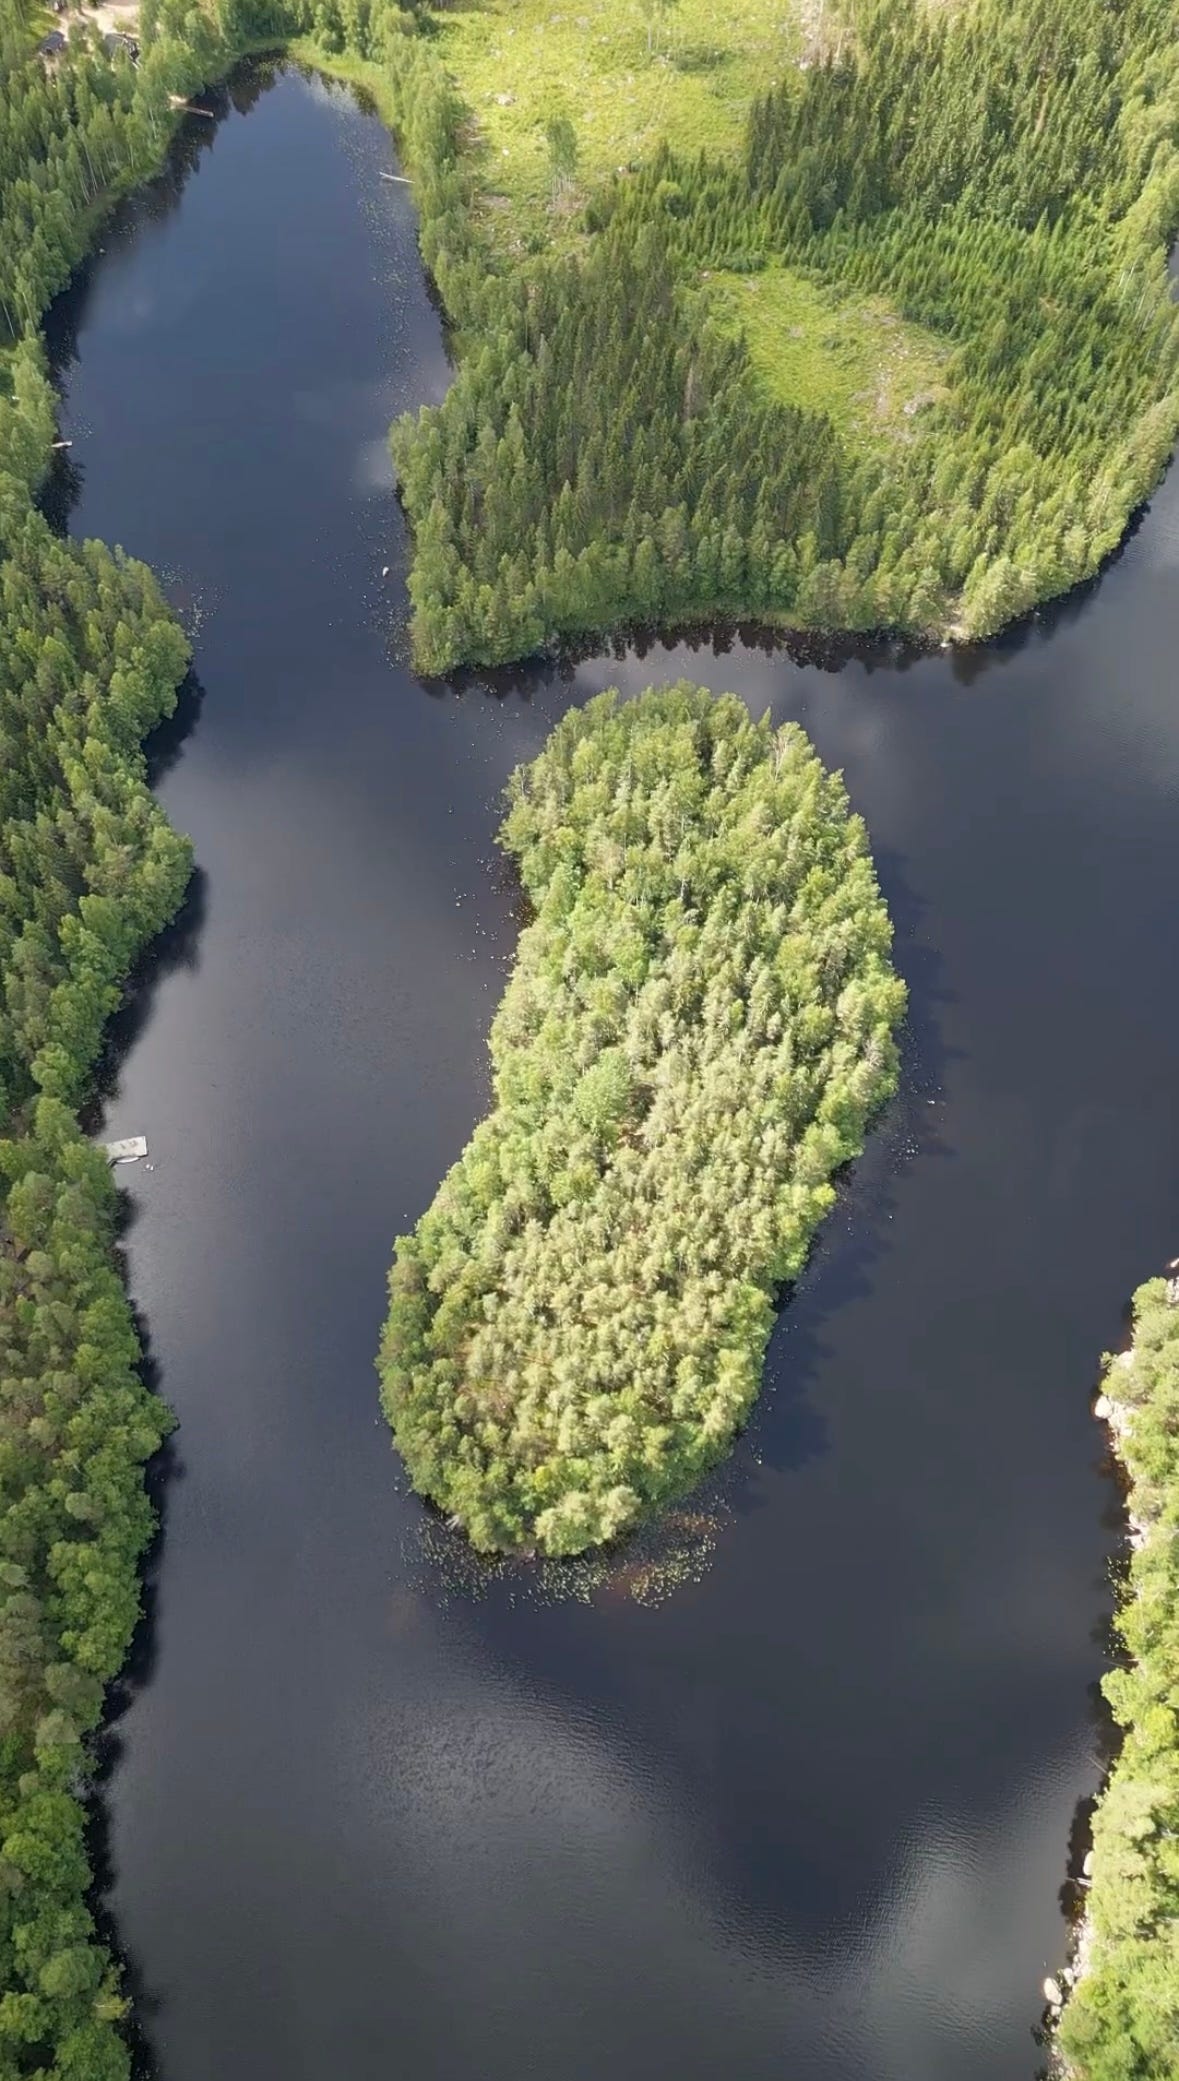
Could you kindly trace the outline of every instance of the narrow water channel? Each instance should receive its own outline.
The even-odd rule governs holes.
[[[1040,1980],[1062,1954],[1059,1896],[1073,1811],[1097,1780],[1094,1706],[1113,1519],[1088,1397],[1132,1286],[1179,1247],[1174,890],[1179,886],[1179,484],[1172,480],[1117,565],[1082,603],[976,658],[826,671],[752,648],[659,650],[459,691],[422,688],[402,663],[405,546],[383,447],[392,413],[442,394],[446,354],[418,261],[409,191],[379,181],[389,141],[348,96],[287,71],[246,75],[159,187],[128,211],[54,321],[77,471],[70,525],[146,556],[194,623],[200,687],[159,767],[162,800],[197,846],[195,897],[123,1025],[106,1126],[149,1135],[154,1169],[129,1172],[128,1269],[162,1390],[179,1416],[148,1626],[111,1742],[108,1897],[158,2081],[649,2081],[1032,2081]],[[643,1568],[566,1590],[521,1571],[484,1582],[408,1493],[377,1412],[373,1366],[391,1238],[416,1218],[486,1102],[485,1032],[513,941],[512,896],[493,849],[500,786],[572,700],[686,673],[802,720],[868,820],[913,998],[904,1090],[855,1175],[774,1338],[766,1394],[730,1469]]]

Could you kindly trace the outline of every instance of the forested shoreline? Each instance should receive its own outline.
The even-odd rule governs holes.
[[[513,776],[500,842],[516,861],[532,914],[490,1036],[495,1104],[412,1235],[398,1240],[380,1366],[385,1407],[414,1485],[462,1524],[477,1547],[571,1554],[624,1533],[653,1508],[688,1491],[725,1452],[756,1398],[777,1295],[801,1271],[814,1231],[834,1200],[833,1176],[861,1150],[866,1123],[896,1084],[895,1031],[906,996],[890,965],[891,930],[862,825],[796,725],[753,724],[742,702],[683,682],[621,703],[611,692],[564,716],[538,757]]]
[[[1056,2040],[1061,2066],[1072,2081],[1170,2081],[1179,2055],[1179,1745],[1176,1729],[1176,1688],[1179,1683],[1179,1283],[1173,1275],[1145,1283],[1133,1297],[1133,1338],[1128,1351],[1106,1359],[1097,1413],[1110,1427],[1116,1459],[1126,1474],[1131,1553],[1116,1623],[1124,1662],[1104,1679],[1102,1689],[1122,1734],[1122,1743],[1094,1815],[1091,1871],[1073,1976]]]
[[[157,169],[177,120],[171,101],[220,76],[244,47],[301,36],[380,68],[421,209],[421,249],[452,323],[458,370],[447,400],[394,430],[401,493],[414,528],[414,641],[423,669],[501,660],[631,619],[682,621],[741,613],[802,625],[982,634],[1092,572],[1162,469],[1176,430],[1176,326],[1162,260],[1179,211],[1174,48],[1157,0],[1133,0],[1115,18],[1088,0],[1062,19],[1039,0],[938,21],[897,0],[861,8],[849,51],[759,103],[739,162],[659,156],[582,201],[573,245],[506,265],[486,240],[468,110],[440,60],[429,17],[373,0],[143,0],[141,64],[78,45],[52,73],[14,49],[0,53],[0,1681],[0,2081],[126,2081],[125,2001],[88,1907],[87,1743],[139,1612],[137,1566],[152,1527],[142,1474],[169,1421],[146,1387],[115,1248],[116,1192],[76,1121],[107,1021],[133,962],[181,902],[191,858],[147,790],[142,741],[173,705],[188,651],[148,572],[103,545],[61,542],[38,510],[55,413],[36,328],[114,200]],[[686,907],[725,851],[660,823],[669,804],[692,823],[704,721],[685,689],[659,711],[661,783],[624,794],[627,823],[595,848],[604,802],[574,762],[600,726],[609,772],[627,711],[576,721],[521,782],[507,828],[539,915],[496,1026],[506,1095],[400,1256],[383,1362],[385,1398],[414,1479],[484,1545],[571,1552],[620,1532],[715,1461],[751,1405],[775,1287],[797,1270],[831,1187],[896,1073],[891,1036],[903,999],[887,963],[888,927],[856,820],[801,738],[751,735],[752,824],[739,830],[742,873],[773,853],[757,788],[818,847],[806,931],[830,932],[831,962],[802,951],[780,1003],[744,991],[726,916],[724,957]],[[525,1377],[558,1317],[484,1306],[518,1234],[536,1248],[641,1133],[651,1099],[627,1054],[626,991],[645,988],[650,960],[616,918],[621,888],[654,944],[669,914],[731,989],[732,1033],[713,1002],[729,1129],[778,1132],[740,1047],[791,1021],[810,1070],[786,1107],[806,1157],[777,1204],[785,1148],[726,1151],[759,1201],[749,1237],[724,1236],[726,1175],[708,1204],[731,1257],[701,1262],[675,1390],[549,1405],[527,1384],[522,1417],[464,1372],[473,1349]],[[1089,1963],[1058,2040],[1083,2081],[1133,2081],[1161,2071],[1174,2016],[1173,1733],[1168,1691],[1174,1539],[1151,1538],[1136,1552],[1122,1630],[1134,1665],[1109,1683],[1128,1741],[1097,1820]],[[766,397],[743,345],[712,324],[704,284],[713,268],[755,274],[784,256],[811,275],[881,289],[956,344],[955,390],[935,428],[891,469],[849,455],[827,416]],[[1175,1315],[1145,1288],[1133,1364],[1110,1382],[1136,1409],[1125,1456],[1148,1520],[1169,1523]],[[547,1004],[543,955],[559,946],[585,991]],[[568,1364],[577,1374],[591,1328],[619,1360],[599,1279],[600,1319],[577,1315]],[[666,1261],[634,1268],[657,1315],[678,1296]],[[564,1260],[521,1248],[520,1272],[566,1292]],[[716,703],[718,741],[747,746],[740,717]],[[551,850],[563,818],[577,834],[575,869]],[[606,1217],[577,1237],[604,1253],[618,1254]],[[543,1176],[521,1151],[534,1129],[551,1170]]]
[[[221,51],[288,43],[373,84],[414,179],[422,253],[450,320],[455,377],[442,404],[402,417],[392,433],[401,496],[413,529],[412,640],[419,670],[499,663],[625,625],[742,618],[827,631],[897,630],[921,639],[979,638],[1095,573],[1161,475],[1179,428],[1179,318],[1166,273],[1167,244],[1179,226],[1179,62],[1167,0],[1083,1],[1063,13],[1051,0],[982,0],[934,11],[913,0],[845,0],[846,35],[812,67],[777,80],[752,107],[738,154],[657,152],[584,191],[576,185],[576,121],[548,116],[553,170],[552,235],[503,246],[477,120],[442,58],[439,10],[380,0],[220,0],[215,21],[185,0],[144,0],[145,65],[181,45]],[[774,394],[759,376],[740,328],[720,321],[711,280],[756,282],[783,265],[827,295],[879,295],[948,351],[945,386],[886,452],[852,443],[827,413]]]
[[[189,649],[147,569],[99,543],[60,540],[36,504],[50,464],[56,410],[37,327],[115,197],[156,169],[176,122],[167,99],[217,68],[221,46],[207,18],[191,49],[161,37],[138,71],[89,40],[48,73],[11,26],[0,60],[0,348],[0,2076],[5,2081],[124,2081],[130,2070],[119,1970],[94,1929],[85,1801],[105,1687],[122,1666],[139,1612],[139,1562],[153,1527],[143,1470],[170,1427],[166,1408],[141,1380],[139,1345],[116,1254],[117,1195],[104,1156],[84,1137],[77,1119],[110,1014],[137,957],[176,912],[191,873],[190,847],[170,829],[148,787],[142,742],[174,705]]]
[[[1167,244],[1179,221],[1179,60],[1164,0],[1136,0],[1115,14],[1094,0],[1062,13],[1049,0],[991,1],[932,13],[912,0],[866,0],[845,10],[855,32],[842,54],[776,86],[754,107],[738,162],[661,153],[584,198],[578,241],[505,261],[486,234],[470,114],[437,56],[429,14],[414,18],[370,4],[363,34],[369,55],[388,50],[396,118],[417,183],[424,253],[455,329],[456,377],[443,403],[399,422],[393,441],[403,499],[414,526],[414,654],[423,670],[498,661],[629,620],[680,622],[737,614],[825,629],[898,628],[919,635],[979,637],[1095,572],[1164,468],[1179,424],[1179,323],[1165,274]],[[714,325],[704,285],[714,269],[756,274],[781,260],[835,286],[889,292],[904,316],[932,328],[955,346],[949,390],[921,437],[884,460],[849,451],[827,416],[772,399],[754,379],[746,346]],[[317,35],[343,44],[363,10],[317,0]]]
[[[18,351],[15,401],[0,406],[0,1257],[0,2005],[0,2075],[119,2081],[128,2069],[117,1974],[92,1925],[83,1799],[90,1768],[85,1740],[100,1716],[105,1685],[121,1668],[139,1610],[138,1561],[152,1529],[143,1469],[168,1429],[166,1409],[139,1379],[137,1338],[115,1255],[117,1197],[104,1157],[83,1137],[74,1109],[85,1092],[107,1020],[136,956],[176,911],[190,874],[189,847],[170,830],[147,786],[141,741],[174,704],[188,649],[147,571],[99,545],[60,542],[31,502],[51,400],[31,342]]]

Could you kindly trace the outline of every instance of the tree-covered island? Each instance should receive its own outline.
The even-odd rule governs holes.
[[[465,1527],[477,1547],[570,1554],[620,1534],[654,1506],[683,1493],[724,1453],[755,1400],[777,1292],[800,1272],[814,1231],[834,1199],[833,1175],[860,1151],[867,1121],[893,1087],[904,989],[890,966],[891,931],[860,822],[796,725],[754,724],[738,699],[682,684],[621,704],[608,693],[561,720],[538,759],[514,775],[500,841],[516,861],[532,911],[491,1037],[495,1103],[414,1233],[398,1242],[380,1366],[385,1406],[414,1484]]]

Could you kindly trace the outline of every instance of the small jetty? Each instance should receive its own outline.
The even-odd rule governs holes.
[[[148,1144],[145,1136],[138,1135],[112,1141],[104,1145],[104,1152],[111,1165],[135,1161],[148,1156]]]

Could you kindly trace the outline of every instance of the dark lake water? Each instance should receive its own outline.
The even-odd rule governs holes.
[[[290,73],[237,86],[219,126],[195,124],[176,175],[130,210],[56,318],[75,477],[71,525],[149,558],[194,626],[201,687],[160,759],[160,795],[200,863],[193,901],[121,1026],[106,1129],[149,1135],[154,1169],[127,1171],[129,1272],[163,1390],[178,1416],[150,1617],[110,1744],[108,1901],[159,2081],[649,2081],[1032,2081],[1041,1979],[1063,1956],[1060,1898],[1073,1813],[1099,1776],[1095,1716],[1117,1508],[1088,1408],[1100,1351],[1119,1340],[1129,1290],[1179,1247],[1179,983],[1174,954],[1179,858],[1179,486],[1172,480],[1117,563],[1087,598],[985,655],[823,671],[751,647],[658,649],[459,690],[422,687],[403,664],[405,542],[384,450],[389,418],[446,387],[443,338],[418,265],[410,192],[379,180],[389,141],[346,95]],[[913,998],[904,1082],[778,1327],[758,1415],[714,1489],[609,1575],[482,1577],[409,1493],[378,1414],[373,1367],[392,1237],[416,1219],[486,1103],[485,1032],[513,946],[513,894],[493,848],[500,786],[572,700],[685,673],[802,721],[867,818]]]

